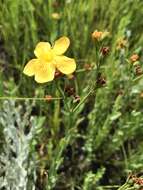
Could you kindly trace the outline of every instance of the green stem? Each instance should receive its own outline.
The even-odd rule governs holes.
[[[83,97],[83,98],[80,102],[72,111],[73,114],[86,100],[94,91],[94,89],[91,89],[85,97]]]
[[[126,182],[125,184],[121,186],[118,190],[127,190],[125,189],[129,187],[129,186]]]
[[[0,100],[23,100],[21,101],[26,100],[47,100],[47,98],[45,97],[41,98],[35,97],[31,98],[33,97],[9,97],[3,96],[5,97],[0,97]],[[51,97],[50,100],[59,100],[63,98],[60,97]]]
[[[90,71],[89,72],[97,69],[97,67],[93,67],[95,68],[91,68],[91,70],[85,69],[86,68],[76,70],[75,73],[79,73],[84,72]]]
[[[118,188],[119,186],[120,185],[115,185],[111,186],[113,185],[110,185],[106,186],[100,186],[100,187],[105,189]]]
[[[123,145],[122,144],[122,149],[124,158],[125,164],[126,169],[128,169],[128,160],[127,156],[126,151]]]
[[[96,83],[98,79],[98,75],[100,68],[101,63],[100,65],[99,53],[98,50],[99,52],[99,44],[95,44],[96,54],[96,67],[94,68],[96,71]],[[72,111],[74,113],[80,106],[81,105],[85,102],[88,97],[94,92],[97,87],[98,89],[97,84],[95,87],[94,83],[92,88],[84,98],[83,96],[83,98],[80,102]]]
[[[58,82],[57,85],[56,85],[58,90],[62,97],[62,99],[64,103],[67,110],[67,111],[71,112],[71,111],[68,104],[67,103],[66,97],[64,93],[59,84]]]

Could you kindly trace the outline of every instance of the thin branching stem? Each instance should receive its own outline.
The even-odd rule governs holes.
[[[37,100],[35,101],[40,100],[40,101],[43,100],[49,100],[45,97],[40,97],[42,98],[38,97],[40,98],[36,97],[31,98],[33,97],[14,97],[2,96],[4,97],[0,97],[0,100],[17,100],[21,101],[32,100]],[[50,100],[59,100],[63,98],[60,97],[51,97]]]

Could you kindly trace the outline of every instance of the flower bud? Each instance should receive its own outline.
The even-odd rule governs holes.
[[[62,17],[61,16],[60,14],[55,12],[56,13],[52,13],[52,15],[51,15],[54,20],[58,20]]]
[[[109,32],[105,31],[104,32],[96,30],[92,33],[92,38],[95,40],[100,41],[109,36]]]
[[[133,54],[130,58],[131,62],[133,63],[137,61],[139,59],[139,55],[137,54]]]

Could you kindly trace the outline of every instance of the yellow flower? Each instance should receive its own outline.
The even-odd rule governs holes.
[[[122,49],[127,47],[128,43],[128,41],[126,39],[122,38],[121,38],[117,40],[117,50]]]
[[[34,53],[37,58],[35,58],[29,61],[24,68],[24,69],[23,73],[29,76],[35,76],[35,81],[39,83],[44,83],[50,81],[52,81],[54,78],[55,73],[56,69],[60,71],[62,73],[67,75],[72,73],[75,71],[76,67],[76,63],[74,59],[72,58],[67,57],[63,55],[68,48],[70,44],[70,39],[64,36],[59,39],[55,41],[55,43],[53,47],[51,47],[50,43],[46,42],[39,42],[36,47],[34,51]]]
[[[102,32],[102,31],[95,30],[92,34],[92,38],[95,40],[100,41],[104,39],[109,36],[109,32],[105,31]]]
[[[61,16],[60,14],[55,12],[56,13],[52,13],[52,18],[56,20],[58,20],[62,17]]]
[[[92,34],[92,38],[97,40],[101,40],[101,38],[103,34],[103,32],[95,30]]]

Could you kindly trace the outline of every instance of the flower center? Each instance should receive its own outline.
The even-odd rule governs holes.
[[[54,56],[54,54],[52,50],[50,50],[47,52],[46,53],[43,58],[44,58],[45,61],[50,62],[53,60]]]

